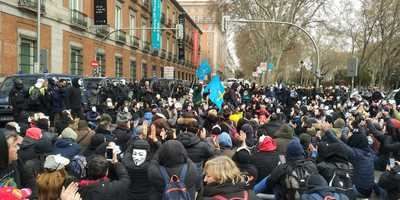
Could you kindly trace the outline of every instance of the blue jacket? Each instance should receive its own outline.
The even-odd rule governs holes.
[[[73,139],[66,139],[60,138],[62,139],[59,139],[55,142],[54,147],[53,153],[56,154],[61,154],[62,156],[67,158],[71,160],[74,156],[79,154],[80,150],[80,145],[76,143]]]
[[[347,145],[342,146],[350,153],[345,155],[350,155],[350,161],[354,167],[353,176],[352,180],[358,191],[360,193],[366,196],[370,196],[373,189],[375,183],[374,178],[374,163],[375,155],[372,149],[369,148],[365,149],[353,148]],[[337,142],[344,143],[336,138],[331,131],[327,131],[326,135],[331,141],[334,140]]]

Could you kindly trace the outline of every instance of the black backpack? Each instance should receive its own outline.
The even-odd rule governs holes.
[[[309,168],[309,164],[305,161],[296,161],[293,166],[288,165],[287,168],[287,173],[285,176],[284,180],[284,184],[286,191],[286,197],[291,200],[294,199],[300,199],[302,194],[309,188],[307,184],[308,179],[314,172]]]
[[[354,169],[352,164],[348,162],[346,163],[328,163],[328,166],[332,167],[333,171],[333,175],[328,180],[327,178],[330,187],[334,187],[338,192],[343,192],[352,191],[353,187],[352,179],[353,175],[353,171]]]
[[[160,171],[164,181],[165,186],[163,194],[162,200],[191,200],[191,197],[185,185],[185,179],[187,172],[188,168],[188,164],[185,164],[181,170],[180,174],[179,176],[175,175],[169,176],[167,171],[165,167],[161,166],[160,167]]]

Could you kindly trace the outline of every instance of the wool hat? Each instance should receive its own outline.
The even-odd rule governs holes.
[[[296,138],[292,140],[291,140],[288,145],[287,149],[286,158],[289,159],[303,159],[304,157],[304,150],[302,146],[297,138]]]
[[[301,135],[300,133],[299,140],[300,138],[300,142],[304,147],[308,147],[308,146],[311,142],[312,138],[311,135],[310,135],[306,133],[302,133]]]
[[[76,140],[78,136],[76,132],[71,128],[68,127],[64,129],[61,134],[61,138],[68,139],[72,139],[76,141]]]
[[[19,133],[21,132],[21,129],[18,123],[16,122],[9,122],[6,124],[6,128],[9,127],[13,127],[11,128],[15,129],[16,132]]]
[[[45,169],[54,170],[60,170],[64,168],[64,167],[70,163],[70,161],[69,159],[64,157],[59,154],[57,155],[51,155],[47,156],[44,163],[44,167]]]
[[[277,145],[276,141],[269,136],[262,136],[261,138],[260,136],[260,141],[259,143],[258,150],[262,152],[269,152],[273,151],[277,149]]]
[[[149,151],[150,150],[150,146],[148,142],[146,141],[148,140],[137,139],[139,140],[135,140],[132,145],[132,149],[141,149]]]
[[[34,140],[37,141],[41,139],[43,135],[42,134],[42,133],[41,129],[37,128],[29,128],[28,130],[27,128],[26,134],[25,136]]]
[[[105,113],[101,115],[100,120],[100,124],[104,124],[102,125],[108,124],[112,122],[112,117],[108,114]]]
[[[369,146],[367,137],[363,134],[361,133],[358,133],[354,134],[349,138],[348,143],[349,146],[352,147],[360,149],[365,149]]]
[[[336,119],[334,123],[333,128],[340,128],[338,129],[344,128],[345,124],[345,121],[341,118],[337,118],[339,119]]]
[[[222,132],[218,137],[218,141],[221,146],[228,147],[232,147],[232,142],[231,138],[229,134],[225,132]]]

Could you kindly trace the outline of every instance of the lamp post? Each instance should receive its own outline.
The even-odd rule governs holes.
[[[37,0],[37,47],[36,63],[34,66],[34,68],[33,72],[35,73],[39,73],[40,69],[40,52],[41,32],[40,28],[41,14],[41,0]]]

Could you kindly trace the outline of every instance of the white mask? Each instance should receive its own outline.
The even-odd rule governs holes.
[[[92,109],[93,112],[97,112],[97,110],[95,106],[93,106]]]
[[[145,161],[147,156],[147,151],[143,149],[133,149],[132,155],[132,159],[133,159],[135,165],[138,166],[142,165]]]
[[[123,111],[126,113],[129,112],[129,111],[128,107],[124,107]]]

